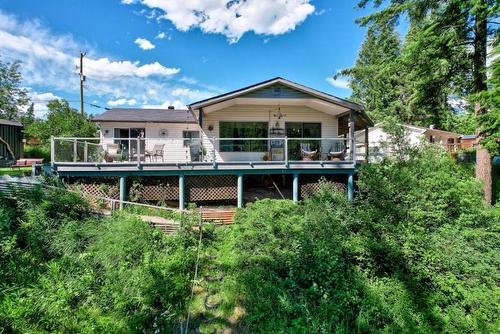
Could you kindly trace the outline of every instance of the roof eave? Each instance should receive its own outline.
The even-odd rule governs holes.
[[[279,83],[283,84],[307,93],[318,98],[326,101],[335,104],[357,111],[363,111],[363,107],[360,105],[353,102],[336,97],[331,95],[305,86],[280,77],[278,77],[249,86],[227,93],[203,100],[187,105],[192,110],[203,108],[207,106],[225,101],[234,98],[238,96],[272,84]]]

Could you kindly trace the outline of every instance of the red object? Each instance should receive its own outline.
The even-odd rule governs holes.
[[[22,167],[31,166],[35,164],[42,164],[43,159],[39,158],[41,159],[33,158],[35,159],[22,159],[16,160],[16,163],[10,167]]]

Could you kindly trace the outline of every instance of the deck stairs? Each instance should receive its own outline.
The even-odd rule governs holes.
[[[236,209],[220,209],[204,208],[200,208],[200,212],[203,220],[212,222],[217,225],[225,225],[234,223],[234,218],[236,213]]]

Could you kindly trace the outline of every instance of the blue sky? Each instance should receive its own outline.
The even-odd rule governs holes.
[[[355,19],[367,13],[356,8],[357,1],[283,0],[249,0],[245,2],[222,0],[76,0],[0,0],[0,54],[3,61],[21,60],[24,83],[36,103],[37,116],[43,115],[45,101],[53,97],[61,97],[70,100],[73,106],[78,107],[79,81],[75,63],[80,51],[87,51],[84,68],[87,74],[86,101],[102,106],[144,107],[175,105],[179,107],[191,102],[278,76],[342,97],[349,97],[350,91],[343,80],[332,82],[327,81],[336,71],[353,64],[366,31],[355,24]],[[102,109],[86,106],[86,113],[101,113]]]

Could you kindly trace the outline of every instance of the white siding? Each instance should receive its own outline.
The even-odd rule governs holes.
[[[338,122],[337,117],[303,106],[282,106],[281,111],[284,116],[280,121],[274,115],[277,111],[277,106],[232,106],[203,116],[203,129],[200,130],[198,124],[166,123],[105,122],[101,123],[101,139],[103,144],[113,143],[114,128],[145,128],[146,149],[151,150],[155,144],[165,144],[164,151],[164,162],[182,162],[191,161],[189,147],[183,147],[183,130],[200,131],[206,151],[206,161],[213,161],[213,138],[219,138],[219,122],[229,121],[252,122],[268,122],[270,127],[274,127],[277,121],[280,128],[285,128],[285,122],[302,122],[321,123],[321,132],[322,138],[333,138],[338,136]],[[260,161],[266,152],[218,152],[218,143],[216,143],[216,161]],[[322,150],[326,152],[330,149],[331,143],[324,140]],[[159,133],[161,129],[166,129],[169,134],[164,138],[160,137]],[[209,132],[208,127],[213,125],[213,130]],[[108,133],[104,134],[107,129]]]
[[[184,147],[183,142],[183,130],[195,131],[199,131],[199,127],[198,124],[168,123],[149,123],[127,122],[103,122],[101,125],[101,140],[104,145],[106,144],[113,143],[114,131],[115,128],[145,128],[146,150],[152,150],[155,144],[164,144],[164,162],[183,162],[190,161],[190,156],[189,147]],[[169,132],[166,137],[160,137],[160,131],[160,130],[165,129]],[[106,134],[106,129],[109,132]]]
[[[229,121],[230,122],[268,122],[270,127],[274,127],[277,121],[280,128],[285,128],[285,122],[302,122],[321,123],[321,132],[323,138],[330,138],[337,137],[338,131],[338,121],[336,117],[304,106],[280,106],[281,113],[285,116],[279,120],[274,115],[277,111],[277,105],[270,106],[252,105],[244,106],[234,106],[204,115],[203,120],[204,145],[212,147],[210,138],[219,138],[219,122]],[[217,148],[217,160],[230,161],[252,161],[261,160],[265,152],[254,152],[250,153],[240,152],[219,152]],[[329,150],[325,143],[324,151]],[[213,127],[212,131],[208,130],[209,126]]]
[[[370,161],[376,161],[382,158],[382,157],[391,153],[383,144],[389,142],[389,134],[384,131],[381,126],[376,126],[369,129],[369,135],[368,137],[369,143]],[[421,144],[425,137],[424,133],[425,129],[418,128],[409,126],[405,126],[407,138],[409,144],[415,146]],[[364,130],[356,132],[356,143],[364,143]],[[364,145],[358,145],[357,156],[364,156],[365,152]]]

